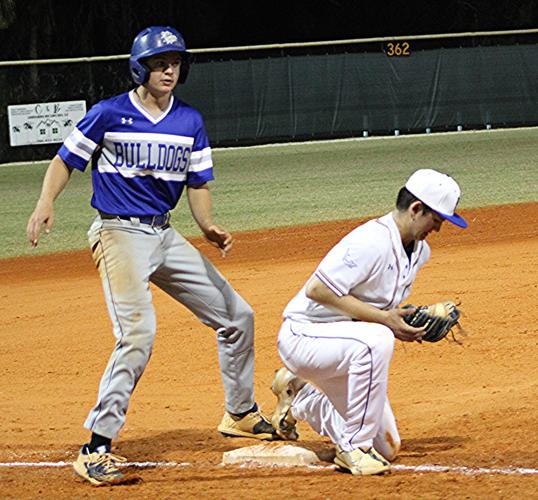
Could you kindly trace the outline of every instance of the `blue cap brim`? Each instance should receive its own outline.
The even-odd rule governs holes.
[[[437,213],[445,219],[454,224],[462,228],[466,228],[468,227],[468,223],[461,216],[456,213],[452,215],[443,214],[443,213],[435,211]]]

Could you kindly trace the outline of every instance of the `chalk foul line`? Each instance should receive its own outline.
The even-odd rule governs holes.
[[[437,473],[453,473],[465,475],[537,475],[538,469],[534,468],[512,467],[471,467],[463,466],[425,465],[410,465],[396,464],[391,467],[395,471],[403,471]],[[54,461],[30,462],[14,461],[12,462],[0,462],[0,468],[57,468],[70,467],[73,462],[63,461]],[[194,464],[187,462],[161,461],[147,461],[143,462],[128,462],[117,465],[125,467],[150,468],[178,468],[191,466]],[[306,467],[316,469],[334,469],[335,466],[312,465]],[[252,465],[270,467],[287,467],[285,465],[250,464]]]
[[[15,461],[13,462],[0,462],[0,467],[11,468],[9,467],[17,468],[15,467],[24,468],[60,468],[72,466],[73,462],[63,461],[49,462],[45,461],[41,462],[27,462]],[[143,462],[128,462],[115,464],[119,467],[155,468],[173,468],[190,466],[193,464],[186,462],[172,462],[174,461],[167,462],[161,461],[157,462],[149,461]]]
[[[494,474],[513,475],[529,475],[538,474],[538,469],[517,467],[494,467],[496,468],[480,467],[454,466],[430,465],[409,466],[397,464],[392,466],[392,469],[396,470],[420,472],[448,472],[469,475]]]

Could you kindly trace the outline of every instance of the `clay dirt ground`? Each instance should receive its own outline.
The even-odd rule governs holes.
[[[462,213],[471,221],[467,232],[445,225],[440,235],[432,236],[433,257],[419,275],[411,299],[416,304],[451,298],[461,301],[466,335],[463,345],[445,341],[438,344],[397,344],[390,372],[390,396],[404,444],[396,465],[438,465],[489,468],[538,468],[538,326],[538,203],[467,210]],[[538,474],[397,471],[387,476],[358,478],[328,469],[246,468],[220,465],[222,452],[257,442],[225,439],[215,431],[224,410],[213,332],[197,322],[191,314],[158,290],[154,291],[159,328],[152,359],[132,399],[126,424],[115,451],[133,461],[181,462],[188,465],[141,469],[142,484],[97,489],[74,478],[70,468],[0,467],[0,496],[4,498],[179,498],[486,498],[538,498]],[[81,425],[95,399],[98,382],[114,343],[111,328],[89,251],[1,261],[0,270],[1,323],[0,380],[0,462],[71,462],[88,435]],[[232,254],[223,261],[211,247],[198,240],[193,241],[213,260],[256,311],[256,390],[258,403],[267,412],[272,412],[275,402],[269,387],[275,370],[280,366],[275,342],[283,307],[308,277],[324,253],[359,221],[347,221],[239,234]],[[300,424],[301,444],[330,458],[331,444]]]

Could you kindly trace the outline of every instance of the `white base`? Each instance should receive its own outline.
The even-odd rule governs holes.
[[[312,451],[298,446],[279,444],[261,444],[259,445],[240,448],[223,453],[222,465],[239,464],[280,465],[281,466],[305,466],[319,463],[320,461],[317,455]]]

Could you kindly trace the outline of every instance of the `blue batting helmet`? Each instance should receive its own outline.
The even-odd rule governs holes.
[[[169,26],[152,26],[141,31],[135,38],[132,45],[129,63],[131,75],[135,83],[140,85],[148,81],[150,70],[144,63],[143,59],[147,58],[160,53],[173,51],[181,53],[182,57],[182,61],[179,78],[179,83],[184,83],[188,74],[190,63],[190,53],[186,51],[186,46],[182,35],[175,29]]]

